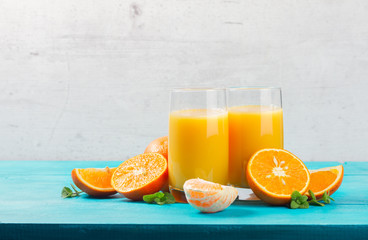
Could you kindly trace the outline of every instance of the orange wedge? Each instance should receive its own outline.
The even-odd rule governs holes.
[[[163,187],[167,180],[168,176],[167,165],[167,161],[161,154],[157,153],[143,153],[127,160],[120,165],[115,171],[111,179],[111,185],[115,190],[123,195],[127,198],[134,200],[142,200],[144,195],[156,193]]]
[[[232,204],[238,195],[238,191],[233,187],[229,186],[225,186],[215,183],[203,180],[198,178],[199,179],[191,179],[186,181],[183,186],[186,197],[189,204],[193,207],[197,209],[202,212],[212,213],[224,210],[226,208]]]
[[[88,194],[92,196],[101,197],[111,195],[117,192],[112,188],[111,183],[111,177],[114,172],[116,168],[111,168],[107,167],[105,168],[91,168],[81,169],[77,168],[73,169],[71,174],[74,184],[79,188]]]
[[[264,149],[255,153],[249,160],[246,170],[246,176],[250,187],[256,195],[257,197],[266,202],[273,205],[281,205],[290,202],[292,192],[295,190],[299,191],[302,195],[309,189],[310,178],[310,174],[307,168],[301,160],[291,153],[282,149]]]
[[[329,192],[329,195],[331,195],[339,188],[341,184],[343,179],[344,169],[342,165],[338,165],[340,166],[329,167],[315,170],[310,170],[311,181],[310,182],[309,188],[315,195],[317,199],[321,198],[323,196],[324,192]],[[306,195],[309,197],[309,193],[307,191]]]

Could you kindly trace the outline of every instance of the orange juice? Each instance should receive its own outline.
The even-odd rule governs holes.
[[[171,112],[169,119],[169,161],[168,159],[169,182],[170,188],[175,188],[182,190],[185,181],[192,178],[198,178],[222,184],[228,184],[228,116],[227,111],[222,109],[217,110],[195,109],[191,110],[183,110]]]
[[[249,187],[245,175],[244,168],[252,155],[257,151],[264,148],[283,148],[283,115],[282,108],[273,106],[248,105],[246,106],[238,106],[229,108],[228,119],[229,117],[229,180],[230,184],[240,187]]]

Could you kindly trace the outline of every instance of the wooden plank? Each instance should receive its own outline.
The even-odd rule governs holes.
[[[151,223],[152,218],[159,216],[162,212],[176,216],[180,215],[180,219],[174,219],[179,223],[201,223],[216,220],[223,215],[228,219],[237,220],[241,214],[244,223],[257,222],[279,222],[290,223],[290,218],[280,220],[277,216],[292,214],[314,214],[317,222],[335,224],[342,224],[349,220],[352,224],[361,221],[353,216],[349,219],[351,209],[347,205],[357,205],[356,210],[365,211],[368,197],[367,187],[359,183],[368,181],[368,175],[346,175],[340,190],[334,194],[337,202],[325,208],[312,208],[307,211],[295,211],[282,207],[271,207],[262,203],[248,203],[238,202],[222,213],[217,214],[210,218],[198,214],[187,205],[179,204],[163,206],[150,205],[138,202],[132,202],[117,195],[109,199],[96,199],[86,196],[73,199],[60,199],[60,192],[63,186],[67,186],[71,181],[69,172],[71,166],[91,166],[102,165],[106,163],[90,162],[67,163],[61,162],[13,162],[13,170],[17,168],[20,174],[0,174],[0,188],[5,192],[12,192],[2,196],[0,201],[2,210],[1,222],[20,222],[25,223],[29,222],[40,223],[46,222],[61,223],[66,223],[70,220],[68,212],[73,212],[73,222],[99,223],[100,218],[94,218],[95,214],[101,214],[105,213],[109,215],[104,221],[108,223],[129,223],[135,219],[137,212],[144,212],[148,214],[140,216],[138,223],[146,224]],[[52,166],[59,174],[49,174],[45,166]],[[154,220],[158,223],[170,223],[173,219],[166,218]],[[122,211],[127,218],[123,218],[115,211]],[[20,209],[23,213],[22,218],[15,214]],[[257,210],[257,214],[248,216],[248,211],[253,212]],[[23,168],[19,168],[17,164],[28,163]],[[309,163],[320,167],[324,163]],[[301,223],[308,223],[308,219],[302,219]],[[330,219],[325,214],[326,212],[334,218]],[[268,221],[265,216],[271,216]],[[2,167],[2,171],[8,168]],[[342,214],[347,216],[338,217]],[[35,174],[35,169],[39,169]],[[39,209],[44,209],[40,213]],[[26,168],[30,167],[32,171]]]
[[[344,165],[347,173],[340,188],[333,196],[336,201],[325,207],[312,206],[308,209],[301,209],[293,210],[283,206],[276,207],[268,205],[260,201],[237,201],[223,212],[212,214],[203,214],[186,204],[175,204],[162,206],[130,201],[117,194],[107,199],[98,199],[83,195],[77,198],[69,199],[62,199],[59,194],[63,186],[67,186],[71,181],[70,172],[73,167],[92,167],[119,164],[119,162],[46,162],[41,161],[23,162],[19,161],[15,162],[0,162],[0,188],[3,193],[0,198],[0,238],[5,236],[14,239],[30,238],[39,234],[48,234],[52,232],[58,232],[58,237],[65,237],[64,231],[76,237],[83,233],[91,236],[100,236],[96,231],[108,232],[113,240],[125,232],[126,236],[132,236],[137,234],[146,237],[155,232],[159,236],[166,232],[165,237],[172,237],[178,233],[178,239],[186,237],[195,237],[195,232],[210,236],[250,236],[258,240],[263,236],[277,236],[282,232],[287,235],[292,234],[284,239],[291,239],[296,236],[300,239],[304,239],[308,236],[321,237],[329,235],[338,239],[350,232],[352,238],[367,233],[368,221],[368,186],[364,183],[368,182],[368,175],[364,173],[368,163],[348,163]],[[331,165],[335,163],[309,162],[307,167],[318,168]],[[359,174],[353,174],[355,170]]]

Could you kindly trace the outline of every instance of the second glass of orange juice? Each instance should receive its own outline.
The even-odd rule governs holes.
[[[249,187],[246,180],[245,171],[246,166],[251,156],[257,151],[264,148],[283,148],[283,115],[281,99],[281,88],[250,87],[248,88],[229,88],[227,93],[228,97],[228,102],[229,140],[229,183],[238,187]]]
[[[176,200],[180,202],[186,202],[183,187],[185,181],[192,178],[198,178],[226,185],[228,182],[228,156],[229,152],[228,145],[228,116],[226,100],[226,89],[174,89],[171,93],[171,102],[169,120],[169,149],[168,153],[169,187]]]

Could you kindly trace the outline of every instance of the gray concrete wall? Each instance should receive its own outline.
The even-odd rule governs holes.
[[[368,154],[368,111],[368,1],[362,0],[275,1],[263,0],[155,0],[139,1],[113,0],[107,1],[75,0],[0,0],[0,160],[121,160],[142,152],[150,141],[157,137],[167,134],[169,89],[174,87],[270,85],[282,86],[283,91],[285,138],[285,147],[307,161],[366,161]]]

